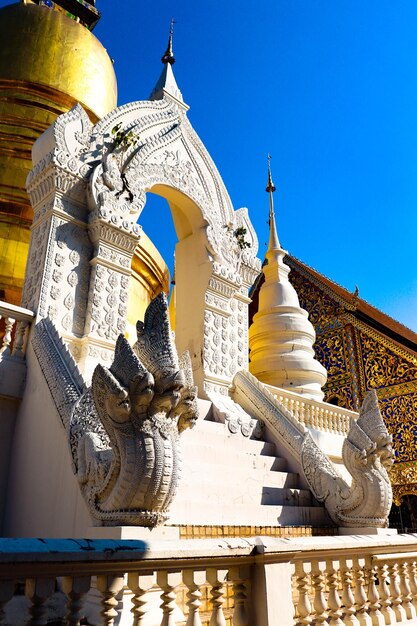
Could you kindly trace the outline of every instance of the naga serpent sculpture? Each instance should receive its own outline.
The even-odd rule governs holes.
[[[137,324],[137,341],[132,349],[123,335],[118,336],[113,363],[109,369],[99,364],[94,370],[91,386],[76,403],[71,416],[69,427],[70,444],[75,472],[95,523],[99,525],[117,525],[124,524],[154,527],[167,519],[167,510],[175,494],[180,474],[179,434],[188,427],[192,427],[197,419],[197,389],[193,384],[191,364],[188,354],[184,355],[180,363],[170,329],[166,294],[160,294],[148,306],[144,321]]]
[[[317,446],[312,441],[311,434],[305,437],[302,450],[302,463],[305,475],[316,498],[324,502],[331,517],[340,526],[355,528],[362,527],[386,527],[388,523],[388,515],[392,505],[392,490],[388,472],[394,461],[392,446],[392,439],[387,430],[379,409],[376,391],[369,391],[365,397],[357,420],[352,420],[348,434],[343,443],[342,456],[344,464],[352,477],[352,482],[349,486],[344,479],[339,476],[330,462],[318,466]]]
[[[343,443],[342,452],[343,461],[352,478],[351,485],[339,475],[327,456],[318,446],[305,426],[288,410],[279,401],[268,389],[248,372],[241,371],[236,374],[234,380],[234,399],[255,418],[264,420],[278,440],[299,463],[310,488],[317,500],[323,502],[331,518],[338,526],[356,528],[370,527],[377,528],[386,527],[392,503],[392,489],[388,474],[388,470],[393,463],[392,438],[389,434],[380,412],[376,392],[371,390],[366,395],[357,420],[352,419],[349,431]]]

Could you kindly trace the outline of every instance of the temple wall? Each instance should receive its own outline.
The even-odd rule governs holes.
[[[27,353],[27,379],[25,391],[17,418],[13,443],[11,451],[11,462],[7,502],[4,521],[4,536],[35,537],[41,536],[56,537],[84,536],[87,527],[91,525],[89,514],[85,505],[76,479],[72,472],[69,448],[65,431],[51,396],[41,369],[30,344]]]
[[[2,529],[3,523],[3,518],[6,501],[7,489],[7,484],[9,473],[9,468],[14,428],[19,405],[18,400],[0,395],[0,482],[0,532]]]

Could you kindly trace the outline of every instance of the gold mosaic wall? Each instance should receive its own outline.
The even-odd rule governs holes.
[[[319,285],[305,274],[293,267],[289,276],[298,294],[301,306],[307,310],[317,333],[315,348],[317,358],[328,370],[328,380],[324,389],[326,401],[357,411],[365,394],[369,389],[376,389],[382,414],[393,439],[395,462],[391,475],[395,503],[399,504],[405,494],[417,494],[417,354],[402,347],[392,340],[355,318],[353,303],[344,303],[338,295],[332,295],[328,287]]]

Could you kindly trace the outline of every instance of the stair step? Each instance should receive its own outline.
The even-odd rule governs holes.
[[[234,484],[225,482],[221,483],[197,482],[189,482],[179,489],[176,498],[178,502],[187,502],[192,498],[196,501],[202,500],[206,506],[211,506],[216,507],[222,500],[237,506],[251,504],[255,507],[266,505],[281,505],[297,507],[304,506],[321,506],[314,498],[309,490],[302,489],[291,487],[278,487],[270,485],[265,486],[249,479],[240,483],[244,486],[237,493]]]
[[[244,504],[238,505],[231,503],[225,504],[219,503],[215,506],[207,506],[207,501],[202,502],[200,507],[196,501],[181,502],[174,500],[170,513],[169,524],[174,525],[181,524],[234,526],[232,525],[263,526],[327,526],[332,524],[324,507],[320,506],[301,506],[271,505],[255,506],[251,504]]]
[[[195,428],[185,433],[181,438],[183,471],[177,494],[171,506],[170,524],[230,526],[328,526],[332,523],[324,507],[316,501],[308,489],[299,489],[299,474],[286,471],[286,460],[275,456],[276,452],[275,444],[243,437],[240,433],[232,434],[224,424],[207,420],[199,420]]]
[[[228,447],[233,448],[239,451],[250,452],[255,454],[275,456],[276,452],[275,444],[255,439],[247,438],[238,433],[232,434],[224,424],[205,420],[198,420],[194,428],[189,430],[184,433],[181,440],[183,444],[193,442],[199,443],[203,440],[205,445],[211,445],[217,448]]]
[[[287,461],[283,458],[269,455],[237,450],[231,447],[210,445],[204,443],[191,441],[181,440],[181,453],[184,464],[192,465],[196,463],[201,464],[208,464],[218,466],[222,466],[227,472],[231,469],[243,467],[250,467],[255,470],[267,470],[285,472],[287,468]]]
[[[245,486],[244,488],[253,492],[257,490],[259,494],[265,484],[272,488],[297,488],[299,484],[299,475],[296,473],[277,471],[273,471],[263,468],[254,468],[250,465],[240,464],[229,468],[224,465],[215,465],[208,463],[201,463],[197,464],[187,462],[183,464],[182,474],[184,483],[196,489],[203,489],[219,491],[230,491],[235,489],[237,484],[241,484]],[[181,481],[179,488],[181,490]]]

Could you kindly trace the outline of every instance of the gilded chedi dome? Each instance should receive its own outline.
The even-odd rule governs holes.
[[[25,188],[26,177],[31,168],[31,146],[42,132],[52,124],[58,115],[68,110],[77,102],[81,103],[94,122],[114,108],[117,100],[117,85],[112,63],[105,49],[95,36],[83,25],[71,19],[63,12],[27,1],[7,6],[0,10],[0,299],[19,304],[28,250],[31,223],[33,215]]]

